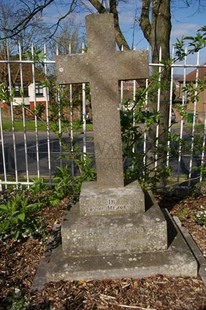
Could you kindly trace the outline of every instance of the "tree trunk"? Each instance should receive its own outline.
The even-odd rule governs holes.
[[[113,13],[114,19],[114,25],[116,38],[116,42],[120,50],[123,48],[124,50],[128,50],[130,49],[128,44],[122,32],[119,24],[119,20],[117,8],[118,5],[117,0],[110,0],[109,3],[110,3],[110,7],[109,12],[112,13]],[[89,1],[94,7],[97,11],[98,13],[103,14],[101,13],[106,13],[107,11],[106,9],[99,0],[89,0]]]
[[[129,50],[130,48],[128,44],[123,35],[119,25],[119,18],[117,8],[117,0],[110,0],[110,13],[113,13],[114,20],[114,24],[116,40],[118,46],[121,51],[122,47],[124,50]]]

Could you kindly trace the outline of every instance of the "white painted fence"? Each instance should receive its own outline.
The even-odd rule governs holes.
[[[53,134],[50,116],[51,96],[49,86],[42,88],[42,80],[39,81],[36,59],[35,48],[31,48],[30,59],[24,57],[21,52],[21,46],[19,46],[18,57],[11,56],[8,48],[6,59],[0,59],[0,74],[4,70],[7,75],[5,82],[6,88],[1,87],[0,96],[1,101],[0,112],[0,186],[17,185],[29,185],[33,183],[33,179],[43,177],[47,183],[52,184],[52,177],[57,167],[64,164],[63,159],[58,157],[64,152],[61,142],[57,136],[62,136],[72,152],[73,142],[76,133],[74,129],[76,108],[72,96],[73,86],[69,84],[69,91],[70,95],[66,109],[70,123],[70,128],[64,133],[62,120],[61,109],[58,110],[58,133]],[[183,143],[168,141],[167,167],[171,166],[171,178],[176,185],[187,180],[187,187],[191,185],[191,180],[196,179],[202,180],[204,176],[204,169],[198,172],[198,167],[204,168],[205,156],[206,114],[206,93],[202,92],[198,100],[197,95],[192,105],[193,109],[189,110],[187,100],[187,92],[180,89],[187,84],[188,73],[194,70],[195,78],[193,82],[197,89],[199,78],[206,73],[206,66],[200,62],[200,53],[191,61],[186,56],[182,63],[173,63],[171,70],[169,114],[169,132],[184,142],[186,139],[190,146],[189,150],[183,153]],[[82,153],[88,153],[93,156],[92,132],[87,130],[87,111],[86,85],[83,83],[81,95],[81,108],[82,130],[78,134],[78,141]],[[44,65],[40,68],[46,78],[53,71],[55,63],[55,59],[49,59],[46,47],[44,47],[44,57],[38,61]],[[120,90],[121,101],[130,93],[134,99],[138,84],[136,80],[125,84],[122,80]],[[174,92],[176,92],[176,99],[179,103],[179,110],[187,105],[188,120],[181,116],[174,101]],[[42,121],[37,114],[39,102],[44,106],[44,127],[43,132],[39,125]],[[160,64],[150,64],[150,69],[158,66],[161,80],[161,71],[164,65]],[[161,88],[157,94],[157,112],[160,108]],[[141,152],[145,153],[147,140],[147,134],[145,134]],[[56,93],[56,106],[61,107],[61,97]],[[27,124],[34,122],[34,131],[27,130]],[[172,157],[172,147],[176,149],[178,154],[177,158]],[[28,111],[33,108],[33,117],[28,120]],[[17,120],[17,106],[21,112],[21,118]],[[157,123],[156,130],[156,138],[159,134],[159,128]],[[8,123],[12,124],[9,131],[5,128]],[[199,139],[198,149],[196,151],[196,139]],[[28,93],[25,97],[25,86],[28,87]],[[21,124],[20,131],[16,129],[17,124]],[[71,174],[76,172],[71,164]],[[174,122],[174,110],[176,114],[176,121]],[[146,155],[142,160],[147,161]],[[18,73],[13,67],[18,68]],[[5,95],[8,99],[5,103]]]

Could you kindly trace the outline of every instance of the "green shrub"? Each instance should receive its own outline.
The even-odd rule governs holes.
[[[39,202],[31,203],[28,196],[27,198],[24,191],[21,193],[16,192],[10,200],[5,203],[0,205],[0,238],[5,239],[9,237],[17,239],[21,239],[26,238],[32,235],[37,237],[42,230],[44,226],[41,218],[32,216],[43,206]]]

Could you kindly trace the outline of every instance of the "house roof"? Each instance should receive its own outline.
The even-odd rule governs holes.
[[[195,82],[196,80],[196,73],[197,69],[194,70],[190,72],[190,73],[186,75],[186,82]],[[201,67],[197,70],[199,71],[198,74],[198,79],[201,79],[206,78],[206,67]],[[182,82],[183,81],[183,77],[182,79],[179,79],[179,82]],[[204,64],[205,66],[206,64],[206,63]]]
[[[14,63],[10,62],[9,67],[10,65],[11,78],[12,84],[20,83],[21,81],[21,67],[20,63]],[[33,79],[32,70],[32,64],[28,63],[22,63],[22,70],[23,82],[24,84],[28,84],[32,83]],[[8,65],[6,61],[2,63],[0,63],[0,83],[6,82],[7,81],[8,83]],[[39,68],[35,67],[35,72],[34,70],[35,77],[35,81],[38,82],[45,80],[45,76],[44,74]],[[1,55],[0,56],[0,60],[5,60]]]

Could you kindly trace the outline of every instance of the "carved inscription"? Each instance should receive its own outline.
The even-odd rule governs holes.
[[[110,171],[114,171],[120,167],[118,166],[122,166],[122,161],[119,159],[118,161],[118,157],[114,163],[114,161],[110,161],[109,159],[106,161],[101,161],[97,162],[99,163],[99,169],[102,170],[107,170],[109,169]]]
[[[106,210],[104,206],[93,206],[88,209],[90,211],[88,212],[97,213],[102,212]]]
[[[111,210],[115,211],[120,210],[125,210],[126,208],[126,206],[124,205],[117,204],[117,203],[116,199],[110,199],[108,200],[108,204],[107,208],[110,212]]]
[[[120,234],[120,230],[118,233],[116,225],[113,226],[116,228],[108,227],[109,234],[108,232],[106,236],[104,233],[105,232],[100,229],[101,230],[92,230],[86,231],[88,230],[83,231],[81,235],[79,235],[78,242],[81,242],[81,240],[85,240],[83,241],[84,245],[86,241],[90,242],[91,238],[96,241],[100,241],[104,242],[106,237],[109,241],[114,235],[119,236]],[[135,240],[144,238],[145,231],[143,227],[129,227],[131,228],[126,228],[128,229],[121,228],[121,233],[123,233],[125,238],[129,241],[127,242],[135,242]],[[81,237],[85,236],[84,237],[84,238]],[[104,238],[103,236],[104,234]]]
[[[95,213],[102,213],[107,212],[105,213],[119,211],[123,211],[129,208],[127,206],[123,204],[119,204],[116,199],[112,198],[111,198],[107,200],[109,201],[105,201],[105,204],[100,206],[92,206],[88,208],[88,211],[94,214]]]
[[[119,144],[110,143],[106,141],[101,142],[103,143],[97,142],[96,141],[95,148],[95,149],[98,155],[104,157],[110,157],[112,158],[118,156],[120,153],[121,155],[121,146],[117,145]]]

